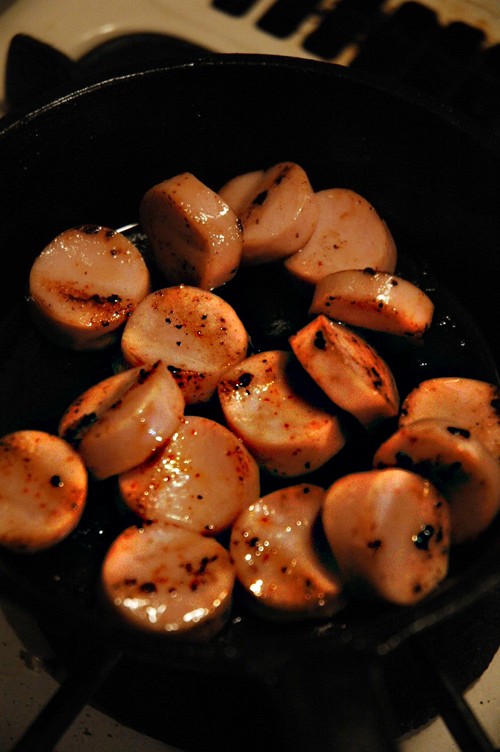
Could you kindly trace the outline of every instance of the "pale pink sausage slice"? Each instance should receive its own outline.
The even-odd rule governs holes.
[[[260,482],[258,466],[240,440],[224,426],[208,418],[197,416],[186,416],[162,450],[148,462],[119,476],[119,489],[123,501],[143,519],[164,522],[172,522],[188,529],[209,535],[216,535],[229,526],[241,510],[260,496]]]
[[[85,506],[87,494],[87,472],[80,456],[68,443],[56,436],[38,430],[22,430],[3,436],[0,440],[0,545],[20,552],[35,552],[55,545],[68,536],[78,525]]]
[[[193,404],[210,400],[224,371],[247,356],[248,335],[234,308],[216,294],[190,286],[180,285],[158,290],[144,299],[127,322],[121,341],[123,355],[131,366],[151,364],[159,359],[163,360],[179,384],[187,404]]]
[[[413,422],[399,429],[378,448],[373,460],[374,467],[381,468],[398,466],[420,474],[431,481],[450,504],[452,543],[461,543],[477,538],[491,523],[500,509],[500,464],[468,430],[452,425],[446,420],[429,418]]]
[[[149,271],[140,252],[124,235],[111,229],[94,225],[86,225],[64,231],[49,243],[36,259],[30,272],[29,283],[30,300],[35,319],[44,333],[59,345],[79,350],[101,349],[110,345],[116,340],[119,330],[136,306],[150,291]]]
[[[227,424],[242,440],[259,464],[274,475],[292,477],[308,473],[318,468],[341,450],[345,443],[346,437],[337,415],[307,399],[307,395],[298,391],[292,376],[293,355],[285,351],[266,351],[249,357],[225,373],[218,387],[218,395]]]
[[[449,563],[450,525],[448,504],[431,484],[417,475],[400,469],[366,471],[347,475],[335,481],[326,492],[322,512],[323,528],[344,582],[349,591],[359,597],[379,598],[401,605],[413,605],[429,595],[446,577]]]
[[[314,314],[322,313],[333,319],[342,321],[350,325],[394,334],[399,336],[420,337],[428,330],[431,324],[435,305],[428,296],[415,285],[401,277],[367,268],[347,270],[332,273],[322,278],[315,287],[309,313]]]
[[[370,428],[382,420],[397,415],[399,406],[399,396],[394,378],[389,367],[372,346],[348,327],[332,321],[323,315],[319,315],[296,333],[290,337],[290,344],[294,353],[304,368],[334,403],[353,415],[366,427]]]
[[[233,525],[230,548],[238,579],[255,604],[263,608],[262,614],[268,617],[285,619],[327,617],[339,611],[345,604],[340,580],[336,572],[327,568],[321,561],[315,547],[313,529],[319,515],[325,491],[318,486],[310,484],[299,484],[277,490],[265,496],[242,513]]]
[[[243,227],[243,264],[260,264],[286,258],[301,248],[310,239],[318,218],[318,208],[315,194],[305,171],[300,165],[292,162],[282,162],[271,167],[261,174],[260,179],[257,170],[249,175],[237,176],[232,183],[222,189],[222,195],[233,201],[239,210],[238,215]],[[236,200],[230,196],[237,193]]]
[[[181,638],[196,641],[207,640],[222,629],[229,616],[235,577],[234,568],[227,550],[216,540],[174,525],[161,525],[157,523],[141,528],[131,527],[122,532],[112,544],[104,559],[101,577],[104,594],[114,613],[131,627],[172,638]]]
[[[188,171],[151,187],[144,196],[140,205],[140,221],[149,241],[158,266],[170,284],[186,283],[209,290],[219,287],[231,279],[237,272],[242,256],[242,230],[237,215],[221,197]]]
[[[239,216],[248,206],[258,191],[264,175],[264,170],[256,170],[244,174],[238,175],[230,180],[219,189],[219,194],[234,211]]]
[[[460,377],[438,377],[421,382],[407,395],[402,404],[400,413],[399,424],[402,427],[422,418],[439,418],[447,420],[450,424],[469,430],[500,463],[500,391],[497,385],[479,380]]]
[[[396,268],[397,252],[393,237],[386,224],[380,217],[372,205],[362,196],[351,190],[343,188],[335,188],[317,192],[316,197],[319,208],[319,217],[314,231],[308,242],[295,254],[284,262],[285,267],[296,280],[305,285],[315,285],[327,274],[347,269],[364,269],[368,267],[393,274]]]
[[[182,393],[171,374],[160,361],[149,368],[136,367],[117,374],[94,385],[81,395],[69,406],[60,420],[59,434],[75,446],[83,458],[87,467],[95,478],[102,479],[127,471],[146,460],[163,445],[179,426],[184,410],[184,401]]]

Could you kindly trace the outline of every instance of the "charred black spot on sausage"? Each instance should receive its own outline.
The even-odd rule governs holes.
[[[145,582],[147,583],[143,583],[140,587],[140,590],[146,593],[153,593],[157,591],[156,585],[154,583],[150,582]]]
[[[428,550],[430,541],[435,532],[433,525],[424,525],[418,533],[412,536],[412,541],[416,547],[420,550]]]
[[[87,225],[81,225],[75,229],[79,230],[85,234],[86,234],[90,235],[99,233],[101,229],[101,226],[97,225],[85,224]]]
[[[463,468],[462,464],[458,461],[447,464],[434,462],[432,459],[426,459],[415,462],[410,455],[401,451],[396,453],[395,459],[398,466],[404,469],[412,471],[428,479],[439,487],[453,483],[460,483],[465,481],[468,477]]]
[[[372,385],[373,383],[374,388],[379,389],[383,387],[383,380],[380,375],[376,368],[372,367],[370,369],[370,375],[374,377],[372,380]]]
[[[274,183],[277,187],[281,183],[286,176],[289,171],[290,171],[291,167],[288,165],[284,167],[283,168],[279,174],[274,180]]]
[[[370,541],[367,543],[368,548],[373,549],[371,550],[376,550],[380,549],[382,545],[382,541],[379,539],[375,539]]]
[[[454,435],[458,435],[464,438],[470,438],[470,431],[466,429],[461,428],[452,426],[448,426],[446,430],[451,434]]]
[[[239,376],[237,380],[234,385],[236,389],[241,387],[245,388],[248,387],[253,379],[254,375],[249,372],[245,372]]]
[[[268,195],[268,191],[266,190],[267,191],[263,191],[257,195],[254,199],[252,203],[258,205],[262,205],[265,201],[266,200]]]
[[[97,421],[99,416],[94,412],[84,414],[73,426],[71,426],[63,433],[63,438],[74,447],[78,446],[81,440],[81,436],[84,432],[87,429]]]
[[[195,575],[201,576],[200,575],[204,574],[209,564],[212,563],[218,559],[218,555],[214,555],[211,557],[203,557],[200,562],[199,568],[195,571]]]
[[[63,487],[63,483],[60,476],[58,475],[53,475],[50,479],[50,484],[54,487]]]
[[[463,467],[462,463],[458,461],[447,463],[438,463],[430,459],[419,460],[417,463],[405,452],[397,452],[396,457],[396,464],[406,470],[410,470],[422,476],[433,483],[439,488],[446,486],[451,483],[461,484],[467,480],[468,476]]]
[[[141,368],[139,374],[137,381],[138,384],[144,384],[149,377],[155,372],[159,365],[159,360],[149,369]]]
[[[326,348],[326,341],[323,332],[319,330],[315,332],[315,337],[313,343],[316,348],[321,350],[325,350]]]
[[[117,295],[113,294],[107,297],[101,296],[97,294],[94,294],[90,296],[83,294],[76,294],[73,292],[65,292],[61,291],[61,294],[64,294],[67,300],[77,303],[93,303],[96,305],[103,305],[108,304],[115,305],[121,302],[121,298]]]

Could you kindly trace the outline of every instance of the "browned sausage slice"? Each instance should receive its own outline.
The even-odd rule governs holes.
[[[92,225],[87,225],[65,231],[52,240],[36,259],[32,267],[29,280],[30,300],[37,323],[47,336],[60,345],[78,350],[99,349],[109,346],[115,341],[120,329],[136,306],[150,291],[149,271],[140,252],[124,235],[108,228]]]
[[[379,598],[402,605],[409,605],[419,602],[437,587],[447,574],[449,558],[450,524],[448,505],[430,482],[413,473],[400,469],[386,469],[361,472],[347,475],[334,482],[326,492],[322,513],[323,527],[343,579],[351,592],[361,597]]]

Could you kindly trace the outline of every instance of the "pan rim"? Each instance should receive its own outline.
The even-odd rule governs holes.
[[[367,71],[359,71],[337,63],[290,56],[255,53],[214,53],[208,52],[194,55],[184,54],[163,65],[111,76],[89,83],[81,82],[69,87],[65,85],[43,94],[34,106],[25,106],[4,115],[0,120],[0,140],[12,131],[22,128],[48,112],[71,104],[96,92],[133,80],[168,75],[175,71],[183,70],[188,71],[206,68],[222,68],[242,66],[249,68],[263,68],[282,70],[294,70],[307,74],[328,76],[383,93],[402,102],[439,118],[494,152],[500,157],[500,136],[477,122],[470,116],[431,96],[400,84],[390,83]]]

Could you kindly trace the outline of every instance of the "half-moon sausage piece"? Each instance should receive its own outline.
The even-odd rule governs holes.
[[[264,175],[264,170],[256,170],[250,172],[238,175],[230,180],[219,189],[219,194],[234,211],[238,216],[248,207],[259,188]]]
[[[276,350],[254,354],[225,373],[218,387],[219,398],[226,422],[233,432],[239,436],[260,465],[275,476],[292,477],[312,472],[340,451],[346,442],[345,433],[335,412],[317,404],[303,392],[299,391],[293,377],[293,367],[298,365],[290,352]]]
[[[69,406],[60,420],[59,434],[76,448],[83,458],[88,469],[95,478],[102,479],[127,471],[146,460],[161,447],[178,428],[184,412],[184,398],[174,378],[160,361],[149,368],[136,367],[117,374],[91,387],[81,395]]]
[[[294,353],[304,368],[333,402],[356,417],[365,427],[370,428],[382,420],[397,415],[399,406],[399,396],[394,378],[389,367],[372,346],[346,326],[332,321],[325,316],[320,314],[296,333],[289,340]]]
[[[47,337],[62,346],[78,350],[102,349],[116,341],[119,330],[137,305],[150,292],[150,280],[149,273],[141,253],[124,235],[111,229],[94,225],[86,225],[65,231],[52,240],[36,259],[31,270],[29,280],[29,299],[35,320]]]
[[[162,359],[179,384],[188,405],[208,401],[213,394],[224,371],[246,356],[249,340],[245,327],[232,306],[214,293],[184,284],[155,291],[142,301],[127,322],[121,341],[123,355],[128,363],[133,366],[151,364]]]
[[[246,264],[259,264],[276,261],[287,257],[299,250],[310,239],[318,218],[318,208],[315,194],[305,171],[300,165],[292,162],[282,162],[271,167],[262,173],[260,177],[258,171],[236,177],[220,190],[222,194],[239,209],[238,215],[243,228],[243,251],[242,262]]]
[[[156,523],[140,528],[133,526],[124,530],[113,542],[104,559],[101,576],[104,593],[115,614],[132,627],[169,637],[205,641],[222,629],[229,615],[235,578],[234,568],[227,550],[216,540],[177,526]]]
[[[237,272],[242,257],[242,230],[237,215],[223,199],[191,173],[186,172],[159,183],[147,191],[140,204],[140,221],[149,241],[158,266],[170,284],[186,283],[209,290],[219,287],[231,279]]]
[[[341,321],[350,325],[407,337],[420,337],[430,328],[434,310],[434,304],[424,292],[410,282],[397,276],[368,268],[363,270],[355,269],[335,272],[322,278],[316,286],[309,312],[313,314],[323,313],[332,319]]]
[[[0,545],[19,552],[34,552],[53,546],[68,536],[78,525],[85,506],[87,494],[87,472],[80,456],[68,443],[56,436],[38,430],[22,430],[3,436],[0,440]]]
[[[384,470],[374,470],[349,474],[335,481],[326,491],[322,512],[323,528],[344,582],[350,593],[362,598],[379,598],[401,605],[410,605],[418,602],[432,592],[447,575],[449,558],[450,532],[449,506],[430,482],[413,473],[397,468]]]
[[[242,512],[233,526],[230,547],[238,579],[261,614],[272,619],[285,619],[327,617],[339,611],[345,604],[340,580],[334,569],[329,569],[321,562],[314,544],[314,526],[319,515],[325,491],[317,485],[299,484],[271,492]]]
[[[454,425],[470,431],[500,463],[500,391],[497,385],[479,380],[460,377],[438,377],[423,381],[410,392],[402,403],[398,425],[402,427],[423,418],[439,418],[448,421],[450,425]]]
[[[348,269],[364,269],[368,267],[393,274],[396,268],[397,252],[393,237],[386,224],[380,217],[372,205],[362,196],[352,190],[341,188],[335,188],[317,192],[316,197],[319,208],[319,217],[314,231],[310,239],[299,251],[284,262],[285,267],[294,279],[306,286],[315,285],[327,274]]]
[[[447,420],[430,418],[416,421],[400,428],[379,447],[373,459],[373,467],[380,468],[397,466],[420,474],[431,481],[450,504],[452,530],[451,534],[453,543],[460,543],[474,539],[488,527],[500,510],[500,464],[478,439],[474,438],[469,430],[450,424]]]
[[[177,430],[162,449],[149,461],[120,476],[119,487],[122,499],[135,513],[145,520],[168,522],[208,535],[216,535],[228,527],[245,506],[258,499],[260,492],[260,482],[258,466],[241,441],[229,429],[213,420],[199,416],[186,416]]]

